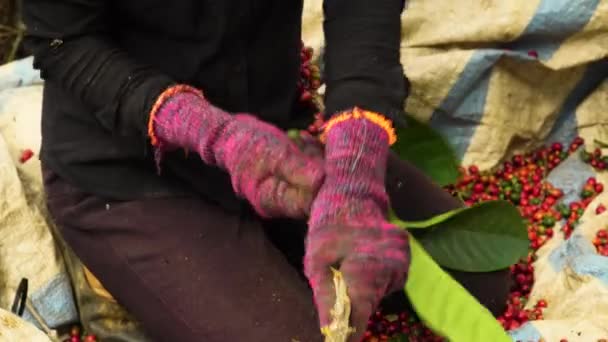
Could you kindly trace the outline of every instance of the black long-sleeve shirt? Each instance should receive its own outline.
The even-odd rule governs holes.
[[[222,196],[234,203],[228,176],[220,170],[206,166],[195,156],[175,153],[167,161],[165,176],[157,175],[146,133],[148,114],[158,95],[171,84],[184,83],[200,88],[212,103],[230,112],[250,112],[283,128],[298,126],[309,119],[310,113],[297,107],[297,80],[299,76],[302,0],[224,0],[220,1],[196,0],[24,0],[24,20],[27,27],[25,45],[34,55],[35,67],[40,69],[44,81],[41,159],[45,165],[84,190],[98,195],[121,199],[131,199],[143,196],[160,196],[182,192],[184,180],[219,201]],[[324,4],[326,47],[325,57],[326,109],[330,114],[356,105],[388,115],[400,112],[408,88],[399,61],[400,22],[403,0],[326,0]]]

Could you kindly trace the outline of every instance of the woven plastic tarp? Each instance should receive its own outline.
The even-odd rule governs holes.
[[[53,234],[54,227],[48,217],[44,201],[40,163],[36,155],[23,164],[20,160],[22,152],[28,148],[37,153],[41,144],[40,127],[42,96],[42,80],[32,66],[32,58],[27,58],[0,67],[0,195],[0,277],[0,309],[9,309],[16,295],[17,286],[23,277],[29,280],[28,296],[31,305],[27,307],[20,322],[11,329],[12,336],[7,333],[3,335],[2,316],[0,311],[0,341],[39,341],[38,337],[13,339],[8,337],[29,336],[28,322],[53,336],[55,328],[80,321],[87,331],[93,331],[101,340],[134,341],[145,341],[144,337],[137,323],[105,290],[95,277],[89,272],[64,242]],[[14,315],[11,321],[20,319]]]
[[[41,181],[40,167],[37,157],[22,165],[19,161],[23,149],[30,149],[37,151],[40,145],[40,128],[41,90],[39,74],[33,71],[31,58],[0,67],[0,308],[8,310],[16,297],[19,284],[24,277],[28,280],[28,294],[29,304],[22,317],[39,328],[52,329],[77,321],[78,317],[70,280],[47,220]]]
[[[24,320],[20,317],[6,310],[0,309],[0,341],[13,342],[21,341],[26,342],[51,342],[51,339],[40,330],[30,323]]]

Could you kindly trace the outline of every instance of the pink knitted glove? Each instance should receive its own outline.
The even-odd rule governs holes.
[[[319,139],[311,134],[305,130],[300,130],[296,138],[292,138],[300,150],[306,155],[311,157],[322,161],[324,158],[324,146]]]
[[[323,179],[322,159],[308,156],[301,152],[283,131],[250,115],[244,114],[231,115],[210,104],[198,90],[184,86],[172,87],[162,95],[151,115],[149,131],[153,144],[159,147],[158,151],[179,147],[198,152],[204,162],[225,169],[231,176],[233,188],[237,194],[247,199],[262,217],[280,217],[301,218],[306,217],[309,212],[311,202]]]
[[[306,241],[305,270],[313,291],[322,328],[331,322],[330,311],[335,303],[335,292],[331,267],[339,269],[344,276],[352,306],[351,325],[357,329],[351,341],[360,341],[370,316],[384,296],[404,287],[409,266],[409,246],[407,233],[388,223],[386,219],[388,199],[384,183],[389,145],[389,133],[379,125],[363,117],[348,118],[345,113],[342,118],[338,117],[327,133],[325,157],[326,179],[312,205],[308,236]]]

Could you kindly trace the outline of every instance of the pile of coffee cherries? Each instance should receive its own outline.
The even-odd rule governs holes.
[[[70,336],[62,341],[65,342],[97,342],[98,340],[95,335],[89,334],[85,334],[81,329],[79,326],[74,326],[70,331]]]
[[[317,95],[317,92],[321,85],[320,69],[312,60],[314,53],[313,48],[307,47],[302,43],[300,57],[301,59],[300,76],[298,83],[298,89],[300,93],[300,100],[301,102],[313,104],[314,97]]]
[[[527,220],[528,237],[530,242],[528,255],[518,263],[510,268],[513,284],[505,312],[497,319],[506,330],[517,329],[527,321],[543,319],[543,311],[550,303],[543,299],[539,300],[529,309],[525,309],[534,281],[534,262],[537,258],[537,250],[546,244],[549,239],[561,233],[565,239],[570,237],[584,211],[597,196],[604,191],[604,185],[592,177],[587,179],[580,194],[581,200],[569,203],[563,203],[563,191],[557,188],[547,181],[547,174],[572,154],[581,149],[584,142],[580,137],[575,139],[567,147],[558,142],[524,155],[516,155],[492,172],[482,172],[474,165],[461,169],[461,177],[456,184],[446,187],[447,191],[460,198],[469,206],[484,201],[499,200],[508,200],[518,207],[522,216]],[[444,341],[424,326],[412,311],[395,316],[384,316],[378,311],[370,320],[364,338],[364,342],[394,341],[427,342]],[[597,150],[592,153],[581,151],[581,158],[599,170],[605,169],[601,153]],[[598,232],[594,243],[600,254],[608,255],[608,228]],[[600,214],[606,210],[605,205],[601,204],[595,208],[595,213]],[[555,231],[556,223],[563,222],[560,233]]]
[[[597,250],[599,254],[604,256],[608,256],[608,227],[606,228],[598,231],[595,238],[594,237],[593,243]]]
[[[312,59],[314,52],[312,48],[306,46],[302,43],[301,57],[302,65],[301,64],[300,78],[298,84],[298,88],[300,92],[300,100],[302,103],[318,110],[318,106],[321,102],[320,95],[318,91],[322,84],[322,82],[319,67],[313,63]],[[314,116],[314,121],[308,128],[309,132],[314,135],[319,134],[324,123],[322,113],[318,111]]]
[[[371,318],[368,324],[368,328],[362,341],[369,342],[389,341],[393,342],[444,342],[443,338],[435,335],[432,331],[423,324],[416,315],[410,312],[404,312],[397,315],[384,315],[381,311],[377,311]]]
[[[599,171],[606,170],[608,169],[608,155],[603,155],[600,148],[596,148],[593,152],[581,151],[581,156],[584,161],[589,164],[595,169]]]

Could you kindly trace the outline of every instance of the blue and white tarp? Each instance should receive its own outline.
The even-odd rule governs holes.
[[[429,123],[450,141],[464,164],[476,164],[484,170],[495,166],[505,157],[554,141],[568,142],[578,135],[585,137],[587,149],[594,149],[594,139],[608,142],[608,0],[464,0],[407,0],[402,20],[402,63],[412,86],[405,108],[407,112]],[[540,251],[540,257],[535,266],[536,281],[530,302],[543,298],[549,302],[542,321],[532,322],[513,334],[514,340],[556,342],[562,340],[586,342],[608,337],[608,258],[598,256],[590,242],[598,229],[608,228],[608,214],[594,215],[598,203],[608,204],[608,194],[603,194],[593,202],[569,242],[556,237]],[[585,179],[592,175],[608,186],[608,172],[597,174],[574,157],[552,173],[550,179],[556,186],[568,188],[568,201],[576,198]],[[324,44],[322,29],[322,0],[305,0],[304,41],[318,52]]]
[[[32,59],[28,58],[6,65],[0,66],[0,327],[0,341],[43,341],[45,336],[33,327],[52,329],[78,320],[78,315],[74,301],[70,280],[65,268],[62,256],[57,247],[50,230],[43,195],[39,160],[35,154],[27,163],[19,163],[22,150],[30,149],[36,153],[40,147],[40,125],[42,89],[39,73],[32,68]],[[22,278],[28,278],[28,304],[23,315],[23,320],[8,313],[17,294],[17,288]]]

